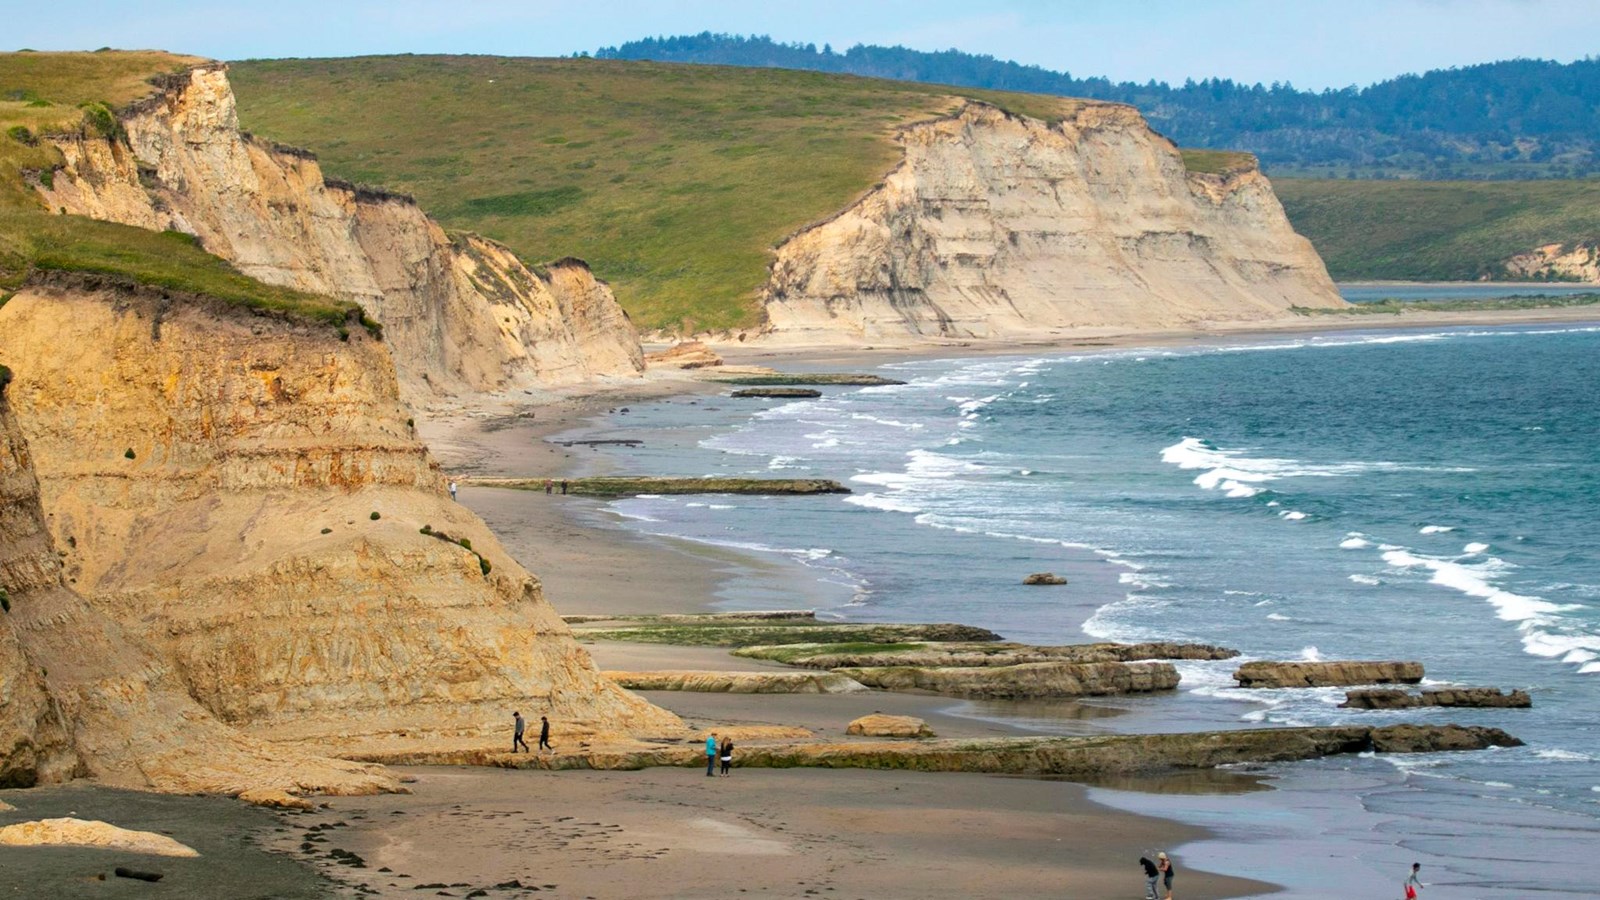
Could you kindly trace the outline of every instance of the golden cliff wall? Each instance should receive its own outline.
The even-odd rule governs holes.
[[[152,651],[209,713],[264,740],[300,741],[337,751],[396,749],[419,742],[479,739],[504,727],[513,708],[548,714],[569,732],[658,733],[679,728],[676,718],[607,683],[543,598],[538,582],[510,558],[479,519],[446,496],[436,464],[409,428],[386,347],[355,328],[344,342],[333,329],[270,320],[199,300],[166,300],[156,294],[35,287],[18,292],[0,311],[0,355],[16,369],[9,400],[32,453],[46,519],[70,586]],[[424,526],[470,542],[471,549],[420,532]]]
[[[779,247],[764,294],[768,340],[995,339],[1050,336],[1051,331],[1083,326],[1141,330],[1282,317],[1291,306],[1324,307],[1343,304],[1310,242],[1293,232],[1266,179],[1255,169],[1226,176],[1188,174],[1176,147],[1152,131],[1132,107],[1086,101],[1062,121],[1051,125],[972,102],[950,117],[906,127],[900,135],[906,158],[884,183],[839,215],[794,235]]]
[[[1550,279],[1600,284],[1600,243],[1587,242],[1548,244],[1511,257],[1505,264],[1506,276],[1515,279]]]
[[[47,208],[152,229],[175,229],[196,235],[203,247],[261,281],[356,300],[384,326],[406,396],[422,401],[452,393],[497,391],[640,373],[644,366],[636,332],[608,289],[578,260],[566,260],[547,276],[530,271],[506,247],[476,236],[450,236],[406,197],[326,180],[312,155],[240,133],[225,65],[215,63],[172,77],[153,96],[122,112],[125,139],[53,138],[67,162],[39,192]]]

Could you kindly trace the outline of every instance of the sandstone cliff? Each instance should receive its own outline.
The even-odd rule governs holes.
[[[206,250],[229,261],[245,274],[265,282],[355,300],[383,325],[406,397],[422,401],[442,393],[501,390],[641,373],[644,362],[636,333],[608,289],[579,260],[561,260],[542,273],[531,272],[506,247],[473,235],[448,235],[407,197],[325,179],[313,155],[240,133],[225,66],[212,63],[169,78],[154,95],[122,112],[123,137],[112,139],[72,135],[52,138],[66,161],[48,182],[35,185],[47,208],[156,230],[174,229],[195,235]]]
[[[5,735],[0,781],[8,786],[57,781],[83,774],[117,786],[184,792],[238,793],[251,789],[365,793],[399,789],[397,780],[379,768],[317,758],[273,748],[228,729],[193,701],[168,665],[149,654],[144,646],[64,584],[58,553],[45,528],[31,456],[4,394],[0,392],[0,583],[10,607],[0,614],[0,663],[6,695],[0,703],[0,733]],[[31,738],[17,741],[19,731]]]
[[[1511,257],[1505,264],[1506,274],[1513,279],[1553,279],[1593,283],[1600,283],[1600,243],[1592,242],[1548,244]]]
[[[1152,131],[1131,106],[1084,101],[1059,123],[1045,123],[971,101],[949,117],[906,127],[900,134],[905,158],[883,183],[834,218],[797,233],[779,247],[764,294],[768,339],[797,341],[1039,338],[1067,328],[1158,329],[1283,317],[1291,307],[1334,307],[1344,305],[1310,243],[1294,233],[1265,177],[1252,166],[1218,175],[1188,173],[1176,147]]]
[[[213,715],[261,738],[337,749],[395,747],[426,740],[474,740],[505,725],[513,708],[533,707],[575,732],[656,732],[678,728],[678,720],[603,680],[543,598],[538,582],[507,555],[480,520],[446,497],[436,465],[409,427],[386,346],[355,328],[344,341],[333,329],[271,320],[205,301],[167,299],[150,292],[25,288],[0,309],[0,354],[16,371],[9,397],[40,482],[44,513],[70,585],[173,670],[187,694]]]

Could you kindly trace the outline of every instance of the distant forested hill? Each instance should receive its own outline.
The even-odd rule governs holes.
[[[602,58],[803,69],[961,86],[1106,99],[1137,105],[1155,127],[1182,146],[1248,150],[1258,155],[1269,172],[1281,176],[1388,178],[1568,178],[1600,173],[1600,57],[1565,63],[1520,59],[1398,77],[1361,89],[1302,91],[1285,84],[1247,85],[1219,78],[1175,86],[1153,81],[1142,84],[1087,78],[956,51],[926,52],[897,47],[857,45],[841,53],[811,44],[781,44],[763,36],[707,34],[647,39],[597,51]]]

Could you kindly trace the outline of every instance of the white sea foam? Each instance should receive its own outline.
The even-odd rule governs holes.
[[[1366,539],[1365,535],[1358,532],[1349,532],[1344,540],[1340,542],[1339,547],[1342,549],[1352,550],[1369,548],[1373,546],[1372,542]]]
[[[923,511],[921,507],[885,494],[869,493],[852,494],[843,498],[846,503],[867,508],[902,513],[919,513]]]
[[[1358,584],[1370,586],[1376,586],[1382,583],[1380,579],[1372,576],[1361,574],[1351,574],[1347,576],[1350,581]]]
[[[1193,483],[1205,490],[1217,490],[1232,498],[1247,498],[1260,494],[1268,483],[1287,478],[1316,477],[1352,477],[1373,471],[1395,471],[1416,468],[1395,463],[1358,461],[1327,463],[1311,463],[1295,459],[1247,456],[1247,449],[1221,449],[1200,438],[1185,436],[1179,443],[1163,448],[1161,452],[1162,461],[1187,470],[1200,470]],[[1285,514],[1284,519],[1297,520],[1306,516]]]
[[[1597,760],[1593,755],[1556,748],[1536,750],[1534,755],[1539,758],[1558,761],[1591,762]]]
[[[1555,603],[1541,597],[1513,593],[1497,586],[1489,580],[1515,567],[1491,555],[1473,563],[1427,556],[1404,549],[1395,549],[1383,553],[1384,561],[1398,569],[1424,569],[1431,573],[1430,582],[1488,602],[1493,606],[1499,619],[1517,624],[1524,650],[1529,654],[1580,666],[1579,672],[1585,674],[1600,672],[1600,635],[1582,630],[1580,624],[1567,619],[1561,614],[1581,610],[1582,606]]]
[[[1302,520],[1307,518],[1307,514],[1300,511],[1289,510],[1279,514],[1281,518],[1290,521],[1295,521]]]
[[[1265,617],[1269,620],[1276,621],[1294,621],[1291,617],[1276,613],[1270,613]]]
[[[1322,655],[1317,647],[1313,645],[1308,645],[1300,650],[1300,660],[1313,662],[1322,660]]]
[[[1489,549],[1489,544],[1475,542],[1464,545],[1463,552],[1464,555],[1474,555],[1483,553]]]
[[[1453,526],[1427,525],[1419,529],[1419,533],[1424,534],[1434,534],[1451,532],[1456,530]]]

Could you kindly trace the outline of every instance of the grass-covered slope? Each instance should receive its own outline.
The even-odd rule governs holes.
[[[25,171],[44,179],[62,159],[41,135],[75,133],[107,136],[117,132],[115,111],[153,92],[150,79],[179,71],[203,61],[197,58],[148,51],[101,53],[0,53],[0,303],[37,272],[62,272],[101,275],[139,285],[204,296],[255,310],[337,325],[359,311],[356,304],[261,283],[238,273],[228,263],[200,249],[188,235],[155,232],[73,216],[54,215],[41,207],[37,193],[25,183]]]
[[[1295,229],[1313,242],[1335,279],[1456,280],[1505,277],[1503,262],[1512,255],[1549,243],[1600,239],[1600,180],[1491,182],[1469,181],[1433,182],[1274,179],[1273,185]]]
[[[756,325],[756,290],[764,282],[769,249],[797,228],[834,213],[877,182],[900,158],[890,134],[896,126],[947,112],[956,105],[953,92],[1041,118],[1057,117],[1077,101],[1039,95],[1009,94],[803,72],[576,59],[405,56],[323,60],[276,60],[233,63],[231,73],[243,127],[273,139],[314,150],[329,174],[406,191],[447,226],[475,230],[506,243],[526,259],[581,256],[606,280],[640,327],[694,331]]]

